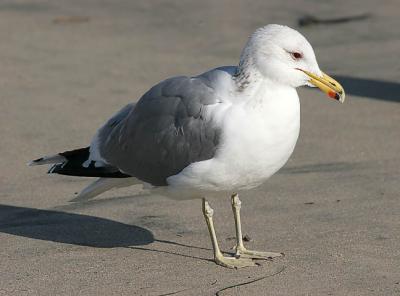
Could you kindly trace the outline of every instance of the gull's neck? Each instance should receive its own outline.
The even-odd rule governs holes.
[[[255,64],[254,59],[247,48],[245,48],[242,53],[239,64],[237,68],[236,72],[233,77],[235,84],[235,88],[236,92],[241,93],[246,93],[250,91],[258,84],[262,82],[263,78],[262,74],[258,70]]]

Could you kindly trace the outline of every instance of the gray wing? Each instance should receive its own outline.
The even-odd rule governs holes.
[[[150,89],[138,102],[134,107],[125,107],[100,130],[98,136],[98,146],[101,157],[109,164],[116,167],[125,173],[154,185],[166,185],[166,178],[176,174],[192,163],[212,158],[215,154],[220,138],[220,129],[210,120],[203,116],[203,110],[204,106],[218,103],[213,90],[206,76],[193,78],[185,77],[177,77],[166,80]]]

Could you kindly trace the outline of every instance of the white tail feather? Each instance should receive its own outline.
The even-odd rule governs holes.
[[[89,200],[101,194],[102,193],[115,188],[127,187],[138,183],[137,179],[133,177],[127,178],[100,178],[95,181],[89,185],[80,192],[77,197],[71,200],[72,202],[85,201]]]

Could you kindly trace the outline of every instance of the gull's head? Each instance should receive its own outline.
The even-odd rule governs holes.
[[[241,65],[255,67],[262,76],[275,82],[293,87],[305,86],[318,87],[332,98],[343,102],[345,97],[344,91],[341,85],[336,81],[321,71],[318,65],[313,48],[303,35],[297,31],[286,26],[272,24],[258,29],[252,35],[243,51],[241,59]]]

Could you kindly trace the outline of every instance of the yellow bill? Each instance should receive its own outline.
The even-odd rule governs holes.
[[[304,70],[300,69],[298,70],[300,70],[310,77],[310,78],[309,82],[320,89],[325,93],[331,98],[337,100],[342,103],[345,101],[345,92],[342,86],[334,79],[326,74],[322,72],[322,76],[320,77],[314,74]]]

